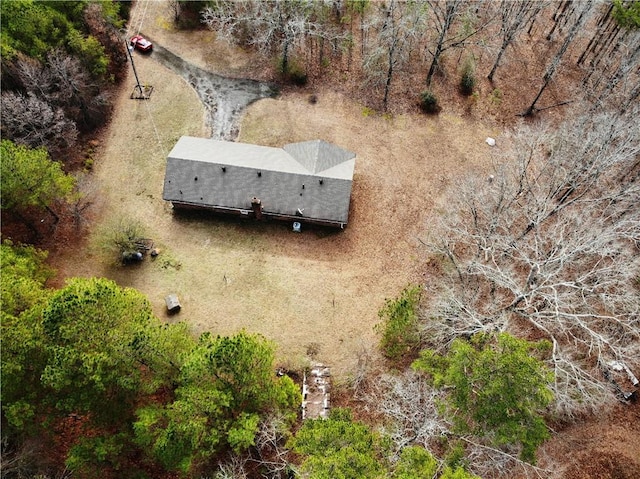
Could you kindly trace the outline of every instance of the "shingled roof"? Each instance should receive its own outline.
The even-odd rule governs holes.
[[[163,194],[163,198],[178,207],[201,207],[229,213],[252,215],[251,202],[253,198],[260,198],[264,216],[285,219],[326,224],[342,227],[347,224],[353,174],[355,165],[355,154],[330,143],[320,140],[289,144],[279,148],[185,136],[180,139],[168,155]]]

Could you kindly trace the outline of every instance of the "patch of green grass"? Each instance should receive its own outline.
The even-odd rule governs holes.
[[[363,107],[362,112],[363,117],[367,118],[368,117],[376,114],[375,110],[369,107],[365,107],[367,106]]]
[[[385,306],[378,312],[381,322],[376,325],[377,332],[381,334],[380,347],[384,356],[391,360],[398,360],[416,348],[419,342],[418,325],[418,316],[417,312],[421,293],[421,287],[409,284],[401,293],[398,298],[385,301]]]
[[[503,96],[501,89],[495,88],[490,95],[490,102],[496,106],[500,106],[501,102],[502,102]]]
[[[171,269],[180,270],[182,267],[182,263],[166,252],[161,252],[153,261],[162,269]]]
[[[94,161],[93,158],[87,158],[84,160],[83,167],[85,172],[88,172],[92,170],[94,165]]]

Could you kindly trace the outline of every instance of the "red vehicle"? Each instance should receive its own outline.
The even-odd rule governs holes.
[[[150,52],[153,48],[153,44],[141,35],[137,35],[132,37],[130,41],[130,45],[136,49],[142,52]]]

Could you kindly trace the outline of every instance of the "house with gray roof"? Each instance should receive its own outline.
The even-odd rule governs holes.
[[[317,140],[288,144],[281,148],[184,136],[179,140],[168,155],[163,192],[163,199],[172,203],[175,208],[189,208],[208,209],[216,212],[251,217],[258,219],[271,218],[280,220],[327,225],[344,228],[348,221],[349,207],[356,154],[324,141]]]

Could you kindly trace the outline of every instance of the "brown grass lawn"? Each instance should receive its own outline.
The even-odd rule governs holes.
[[[419,240],[429,234],[428,216],[442,209],[443,194],[465,171],[486,169],[494,151],[483,142],[487,136],[500,136],[499,128],[443,112],[438,116],[407,115],[391,117],[369,114],[363,106],[330,91],[315,91],[318,101],[314,106],[308,102],[309,92],[289,92],[276,99],[261,100],[248,108],[241,127],[240,141],[276,146],[291,142],[321,138],[357,153],[350,219],[346,231],[305,230],[300,234],[293,233],[288,224],[239,222],[210,217],[182,217],[174,215],[170,205],[161,199],[166,154],[181,135],[205,136],[203,108],[190,85],[150,57],[134,57],[141,81],[155,86],[149,102],[128,99],[134,83],[132,74],[119,94],[115,114],[98,150],[85,192],[93,203],[89,215],[91,233],[84,251],[58,252],[52,259],[59,273],[58,283],[71,276],[106,276],[122,285],[135,287],[147,295],[157,315],[170,321],[186,321],[196,333],[230,334],[241,329],[258,332],[276,342],[280,361],[295,367],[305,363],[310,344],[318,349],[317,359],[334,367],[334,373],[344,380],[356,366],[359,353],[373,349],[377,340],[373,327],[378,321],[377,313],[386,298],[395,297],[407,283],[422,281],[425,250]],[[149,2],[142,31],[158,43],[198,65],[224,73],[238,73],[250,59],[242,52],[230,57],[228,46],[220,56],[210,54],[217,48],[211,32],[184,33],[171,31],[165,4]],[[99,245],[103,229],[121,217],[138,221],[163,252],[154,262],[147,258],[139,267],[120,267]],[[178,316],[166,317],[164,302],[165,294],[176,292],[184,305]],[[213,50],[188,47],[194,37]]]

